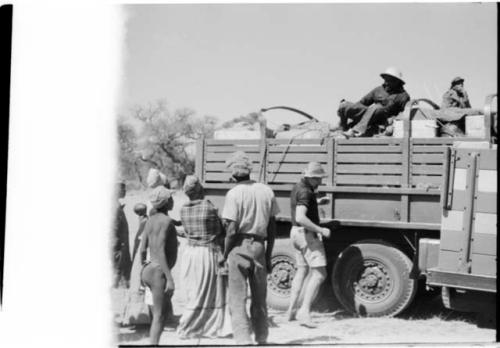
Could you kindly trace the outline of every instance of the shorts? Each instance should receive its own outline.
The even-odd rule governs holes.
[[[302,227],[296,226],[292,226],[290,237],[296,253],[296,262],[297,266],[308,266],[312,268],[319,267],[325,267],[327,263],[325,250],[322,241],[318,238],[314,232],[308,232]]]

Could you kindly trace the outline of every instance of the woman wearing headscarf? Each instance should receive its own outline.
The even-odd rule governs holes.
[[[231,331],[229,313],[225,299],[227,278],[221,274],[218,262],[221,256],[221,247],[224,236],[222,224],[216,208],[209,200],[204,199],[203,188],[197,177],[191,175],[186,177],[183,189],[190,201],[181,208],[181,221],[185,231],[187,243],[182,259],[180,277],[187,298],[185,310],[180,320],[177,332],[181,338],[210,337],[222,337],[228,335]]]

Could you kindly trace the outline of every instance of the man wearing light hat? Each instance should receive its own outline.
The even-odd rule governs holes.
[[[310,162],[304,172],[303,178],[294,187],[291,193],[291,210],[292,228],[290,237],[296,253],[296,263],[297,269],[292,284],[290,304],[287,313],[288,320],[291,321],[297,318],[302,325],[309,327],[315,327],[311,320],[310,309],[322,283],[326,277],[326,254],[322,241],[322,237],[329,237],[331,232],[328,228],[321,227],[318,209],[318,203],[315,191],[327,175],[319,162]],[[296,307],[306,276],[309,270],[311,274],[307,282],[304,286],[305,291],[302,306],[297,312]]]
[[[177,248],[178,244],[176,232],[173,221],[168,215],[168,211],[172,209],[173,203],[172,192],[163,186],[157,186],[152,191],[149,198],[152,208],[149,218],[145,225],[140,247],[141,259],[143,266],[141,273],[141,280],[151,291],[153,299],[153,315],[150,332],[150,341],[152,345],[157,345],[166,319],[171,315],[172,307],[170,299],[172,297],[175,287],[171,270],[174,266],[177,258]],[[149,249],[149,261],[147,259]]]
[[[443,109],[448,108],[471,108],[471,107],[467,92],[464,88],[464,79],[461,77],[455,77],[451,82],[450,88],[443,96],[442,107]]]
[[[274,194],[269,186],[249,179],[252,166],[250,158],[244,152],[240,151],[235,153],[227,160],[226,164],[237,183],[226,195],[222,216],[226,223],[226,235],[224,253],[228,266],[228,301],[231,314],[231,320],[234,338],[237,344],[248,345],[253,343],[251,335],[253,330],[257,344],[266,344],[268,332],[267,305],[266,301],[267,289],[267,275],[271,267],[271,257],[276,230],[275,217],[279,211]],[[249,320],[246,309],[247,281],[251,290],[251,321]]]
[[[369,135],[376,132],[376,126],[380,125],[384,126],[390,123],[392,117],[396,116],[404,110],[406,104],[410,99],[410,97],[403,87],[405,83],[403,76],[400,70],[391,66],[384,72],[380,74],[384,81],[382,85],[375,88],[366,95],[357,103],[353,103],[345,101],[341,101],[337,114],[340,118],[340,124],[344,131],[344,133],[347,137]]]

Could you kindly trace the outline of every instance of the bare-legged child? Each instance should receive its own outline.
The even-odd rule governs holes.
[[[162,186],[155,188],[151,195],[150,199],[153,209],[147,222],[144,229],[141,245],[141,260],[144,265],[141,274],[141,279],[144,284],[149,287],[152,293],[153,300],[152,321],[150,332],[150,341],[152,345],[157,345],[166,320],[170,316],[172,309],[171,300],[175,287],[173,278],[171,273],[171,269],[175,264],[177,256],[177,248],[178,244],[176,232],[173,221],[166,213],[173,207],[173,200],[171,196],[171,191]],[[146,261],[148,248],[150,260]]]

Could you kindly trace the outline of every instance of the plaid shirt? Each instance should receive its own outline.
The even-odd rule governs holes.
[[[216,236],[222,232],[222,225],[217,210],[209,200],[196,200],[186,203],[181,209],[180,215],[181,217],[181,221],[188,239],[198,245],[207,245],[214,241]]]

